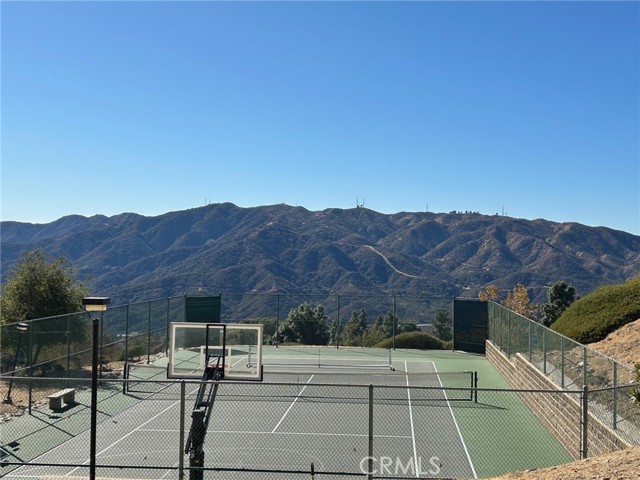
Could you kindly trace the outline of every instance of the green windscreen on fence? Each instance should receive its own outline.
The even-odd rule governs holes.
[[[485,354],[486,347],[485,343],[487,338],[487,303],[476,299],[454,299],[453,341],[453,349],[475,353]]]
[[[187,322],[216,323],[220,323],[221,311],[221,305],[220,296],[186,296],[186,313],[185,317]]]

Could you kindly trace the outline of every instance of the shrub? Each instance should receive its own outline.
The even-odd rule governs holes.
[[[640,276],[625,283],[601,287],[590,294],[573,302],[552,325],[552,329],[581,343],[589,343],[599,341],[605,338],[608,334],[626,324],[640,318]]]
[[[395,337],[395,348],[405,348],[427,350],[441,350],[445,349],[445,342],[429,334],[421,332],[414,332],[401,333]],[[387,338],[376,344],[375,346],[379,348],[386,348],[388,349],[393,347],[393,338]]]

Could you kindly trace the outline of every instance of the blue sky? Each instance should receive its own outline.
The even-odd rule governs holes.
[[[1,104],[2,112],[1,219],[45,224],[68,214],[90,215],[129,212],[151,215],[228,201],[243,207],[283,203],[315,210],[354,207],[357,199],[378,212],[418,211],[445,212],[457,210],[605,226],[640,235],[640,11],[639,2],[1,2]]]

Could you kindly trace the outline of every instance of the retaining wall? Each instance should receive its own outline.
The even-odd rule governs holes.
[[[514,389],[533,390],[556,390],[559,394],[552,394],[520,393],[521,398],[527,403],[537,417],[546,425],[549,430],[561,443],[574,459],[582,458],[581,396],[576,393],[559,393],[563,391],[545,376],[525,358],[520,353],[513,355],[509,358],[491,342],[486,341],[486,357]],[[607,427],[591,414],[587,421],[587,449],[586,456],[592,456],[629,447],[630,445],[619,437],[614,431]]]

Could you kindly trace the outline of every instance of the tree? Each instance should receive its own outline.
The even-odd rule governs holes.
[[[417,324],[416,320],[398,320],[396,328],[396,335],[403,333],[413,332],[420,331],[420,329]]]
[[[452,339],[452,320],[449,314],[446,310],[440,309],[436,311],[435,316],[433,321],[433,325],[435,336],[441,339],[441,340],[448,341]]]
[[[240,323],[243,324],[263,324],[263,343],[268,344],[275,343],[276,319],[271,317],[259,317],[254,319],[241,320]]]
[[[342,334],[342,344],[349,346],[362,346],[363,337],[367,328],[367,314],[363,308],[359,312],[353,311],[349,320],[346,324]]]
[[[310,345],[327,345],[329,338],[329,328],[323,304],[315,307],[307,303],[304,303],[289,312],[288,318],[279,326],[279,339],[283,342],[300,343]]]
[[[532,305],[528,296],[527,288],[521,284],[517,284],[512,291],[508,293],[506,301],[501,302],[503,306],[525,317],[532,317],[536,309],[535,305]]]
[[[76,278],[76,269],[71,267],[65,258],[49,261],[41,250],[37,250],[27,253],[15,267],[0,293],[0,323],[5,324],[63,315],[82,311],[82,298],[88,295],[88,288]],[[50,318],[44,322],[31,323],[30,335],[32,340],[31,361],[35,365],[43,348],[50,347],[69,342],[82,342],[86,340],[88,333],[86,317],[74,315],[69,318],[64,317]]]
[[[394,328],[394,323],[397,323],[397,319],[393,313],[390,311],[383,316],[377,317],[373,324],[366,330],[363,340],[363,346],[372,346],[387,338],[392,337]]]
[[[575,300],[575,290],[573,286],[567,284],[563,281],[556,281],[549,289],[547,293],[548,299],[548,303],[542,305],[542,321],[545,326],[549,326],[557,320],[560,316]]]
[[[88,288],[77,279],[75,269],[70,266],[67,259],[61,258],[49,262],[43,252],[39,250],[35,250],[26,254],[13,270],[6,283],[2,288],[0,298],[0,323],[5,324],[82,311],[82,298],[88,295]]]
[[[485,290],[478,293],[478,297],[483,301],[497,301],[499,294],[499,288],[495,285],[488,285]]]

